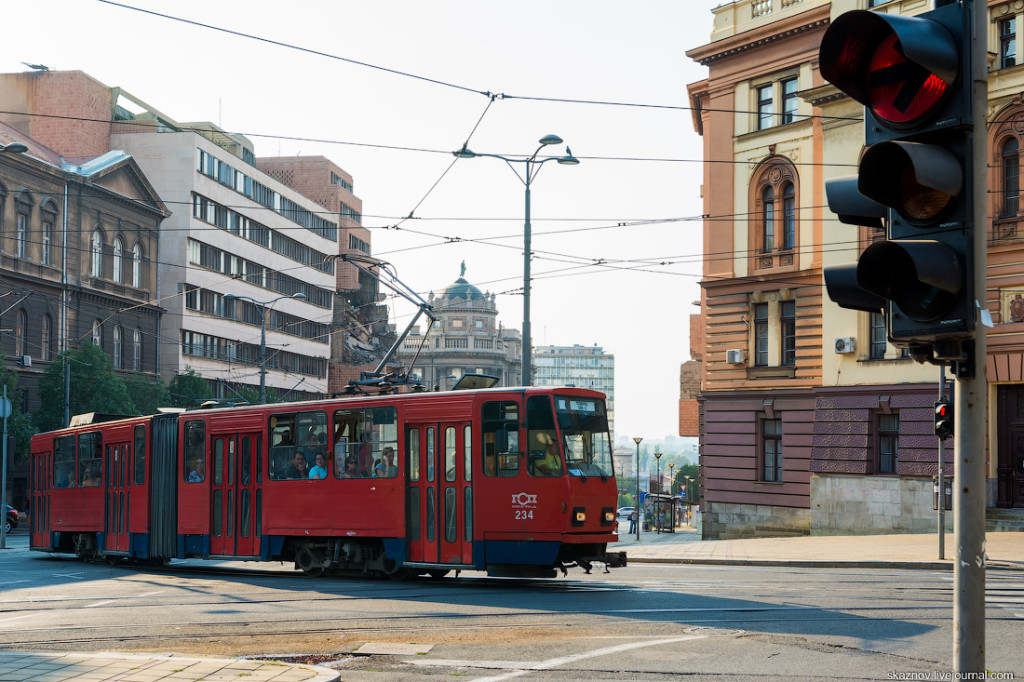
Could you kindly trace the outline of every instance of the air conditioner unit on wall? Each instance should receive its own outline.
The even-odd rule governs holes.
[[[839,354],[845,354],[854,353],[856,349],[856,345],[855,338],[851,337],[835,338],[835,352]]]
[[[740,364],[744,362],[744,349],[731,349],[727,351],[727,362],[731,364]]]
[[[30,367],[32,364],[32,360],[30,355],[21,355],[18,360],[18,364],[25,367]]]

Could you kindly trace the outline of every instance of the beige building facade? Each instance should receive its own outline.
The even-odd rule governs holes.
[[[706,335],[698,356],[702,366],[699,396],[701,472],[706,536],[923,532],[935,529],[932,476],[938,471],[939,446],[932,428],[932,405],[939,392],[939,367],[917,364],[887,342],[883,316],[841,309],[828,299],[822,286],[822,268],[856,261],[864,247],[885,235],[877,230],[840,224],[826,208],[823,183],[830,178],[853,174],[864,147],[863,108],[821,78],[816,55],[823,31],[836,16],[851,9],[916,14],[932,8],[923,0],[762,0],[739,0],[715,8],[711,42],[687,53],[709,67],[709,79],[689,86],[696,128],[705,142],[705,263],[701,316]],[[1024,508],[1024,297],[1017,298],[1024,274],[1024,243],[1020,236],[1020,144],[1024,74],[1015,36],[1022,9],[1019,2],[989,2],[990,85],[987,134],[989,141],[989,285],[981,302],[994,315],[988,350],[989,410],[988,507]],[[945,453],[945,470],[952,473],[952,443]]]

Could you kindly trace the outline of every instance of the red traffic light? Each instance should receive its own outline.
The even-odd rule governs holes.
[[[871,57],[867,68],[868,106],[878,117],[894,124],[910,124],[926,117],[942,102],[951,85],[939,76],[908,60],[902,51],[897,33],[891,33],[878,47]]]
[[[953,436],[954,432],[954,421],[952,404],[945,400],[939,400],[934,403],[934,424],[935,434],[940,438],[947,438]]]
[[[842,14],[833,21],[823,37],[819,54],[821,72],[824,78],[865,106],[881,121],[896,128],[911,126],[938,113],[959,74],[960,68],[960,52],[955,38],[948,28],[931,19],[877,13],[865,10],[854,10]]]

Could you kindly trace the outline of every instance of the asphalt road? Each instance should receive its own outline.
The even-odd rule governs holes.
[[[635,565],[606,574],[570,572],[569,577],[546,580],[493,579],[468,572],[457,578],[403,582],[331,578],[309,579],[281,564],[213,564],[187,560],[161,569],[80,561],[26,551],[27,536],[18,528],[0,555],[0,648],[27,651],[153,651],[200,655],[284,655],[327,663],[342,670],[344,680],[423,679],[454,675],[478,680],[531,679],[821,679],[937,679],[949,671],[952,654],[952,575],[947,571],[808,569],[728,566]],[[987,669],[1023,675],[1024,573],[988,571]]]

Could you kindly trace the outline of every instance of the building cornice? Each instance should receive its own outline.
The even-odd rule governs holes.
[[[721,60],[811,31],[823,29],[829,24],[830,5],[824,5],[738,34],[685,52],[686,56],[705,66]]]

